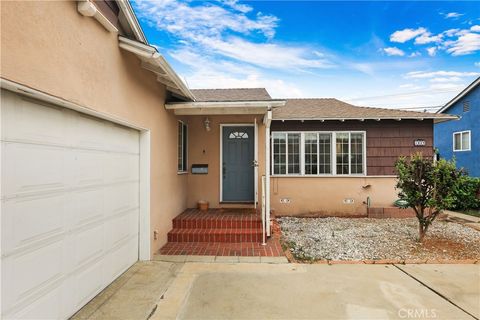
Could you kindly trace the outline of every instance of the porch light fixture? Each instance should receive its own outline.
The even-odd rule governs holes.
[[[204,124],[205,129],[207,132],[211,130],[210,125],[210,120],[207,118],[209,117],[205,118],[204,123]]]

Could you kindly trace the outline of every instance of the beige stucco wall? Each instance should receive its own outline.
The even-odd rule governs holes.
[[[192,164],[209,164],[209,171],[207,175],[195,175],[188,172],[188,199],[187,201],[188,207],[192,208],[196,206],[198,200],[204,200],[209,201],[211,207],[242,207],[238,204],[232,205],[220,204],[220,124],[253,124],[256,118],[258,125],[258,156],[259,162],[258,175],[259,201],[261,201],[261,177],[265,170],[264,164],[265,152],[265,128],[263,124],[263,115],[246,115],[244,116],[236,115],[234,116],[209,116],[211,131],[206,131],[204,127],[204,121],[207,116],[190,116],[181,118],[188,124],[189,133],[188,136],[189,140],[188,145],[188,164],[190,169]],[[246,207],[252,207],[251,204]]]
[[[395,177],[271,177],[271,207],[277,215],[366,215],[366,205],[362,203],[370,196],[372,206],[390,206],[397,198],[395,188]],[[208,175],[194,175],[190,172],[186,174],[188,180],[187,189],[187,204],[188,208],[195,208],[198,200],[208,200],[211,207],[241,207],[237,204],[231,205],[220,203],[220,124],[253,123],[256,117],[258,125],[258,157],[259,161],[258,178],[259,203],[261,204],[261,177],[265,172],[265,128],[262,122],[263,116],[256,116],[209,116],[211,131],[206,131],[204,127],[204,121],[207,116],[188,116],[180,118],[188,124],[188,164],[190,169],[192,164],[209,164],[209,171]],[[353,204],[343,204],[344,198],[350,198],[354,200]],[[279,202],[284,198],[288,198],[291,203],[285,204]],[[367,189],[362,187],[370,185]]]
[[[118,46],[117,34],[107,32],[95,19],[81,16],[77,11],[75,2],[44,1],[32,2],[9,2],[1,1],[1,73],[2,77],[28,86],[76,103],[94,110],[112,115],[141,127],[151,130],[151,251],[157,251],[167,240],[166,234],[171,228],[171,219],[182,211],[186,206],[186,195],[187,177],[177,175],[176,145],[177,141],[176,130],[177,122],[175,116],[164,109],[165,88],[156,81],[153,74],[140,68],[140,61],[131,54],[121,51]],[[153,230],[159,230],[159,240],[153,240]]]
[[[371,202],[371,206],[376,207],[391,206],[393,202],[397,199],[396,192],[394,188],[396,181],[395,177],[271,177],[271,207],[275,212],[276,215],[319,215],[332,216],[365,215],[367,197],[370,197]],[[353,200],[353,204],[345,204],[343,200],[347,198]],[[291,203],[281,203],[280,199],[289,199]]]

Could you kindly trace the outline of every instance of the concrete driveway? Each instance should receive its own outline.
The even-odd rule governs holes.
[[[163,279],[163,284],[154,286],[157,292],[149,291],[150,307],[144,312],[138,312],[134,315],[124,311],[120,313],[112,313],[116,304],[124,310],[129,310],[127,306],[135,304],[135,299],[129,299],[123,292],[123,299],[113,299],[111,304],[108,300],[92,314],[111,319],[140,319],[138,315],[145,314],[142,319],[265,319],[478,319],[480,315],[480,265],[324,265],[273,264],[259,263],[192,263],[170,264],[159,262],[168,274]],[[122,291],[132,290],[127,287]],[[122,293],[121,287],[117,293]],[[171,276],[174,269],[175,276]]]

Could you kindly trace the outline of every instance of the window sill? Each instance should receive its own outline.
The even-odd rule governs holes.
[[[471,151],[471,149],[468,149],[464,150],[453,150],[453,152],[466,152]]]
[[[177,171],[177,175],[184,175],[188,174],[188,171]]]

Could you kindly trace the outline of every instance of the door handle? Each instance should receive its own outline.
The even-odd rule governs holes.
[[[226,167],[225,162],[223,162],[222,167],[222,174],[224,180],[226,176]]]

